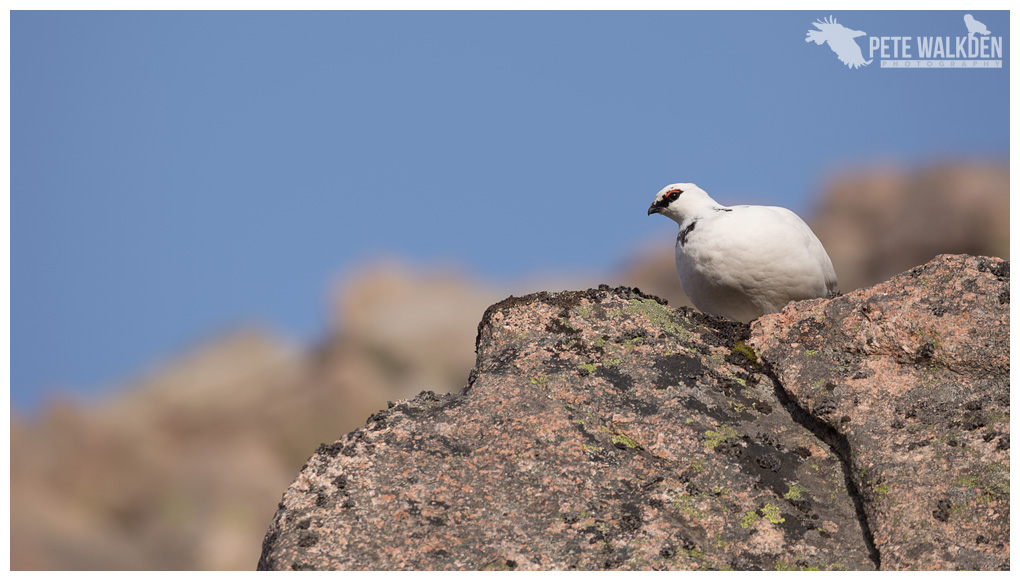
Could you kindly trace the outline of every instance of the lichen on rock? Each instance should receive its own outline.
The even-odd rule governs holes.
[[[832,300],[804,301],[748,326],[669,307],[656,298],[626,287],[511,297],[487,309],[477,330],[475,367],[461,393],[442,397],[427,391],[371,416],[365,426],[318,449],[286,492],[264,542],[259,569],[425,569],[514,570],[680,569],[863,570],[879,568],[1008,568],[1008,497],[1008,263],[992,259],[941,257],[881,292],[866,289]],[[968,467],[933,485],[930,528],[947,537],[990,523],[982,542],[932,540],[927,554],[891,519],[922,518],[927,508],[904,476],[917,458],[925,475],[947,465]],[[891,384],[906,373],[910,384]]]
[[[752,324],[751,342],[793,403],[816,417],[823,431],[840,442],[852,467],[850,477],[859,491],[883,569],[1008,569],[1009,523],[1009,262],[992,258],[944,255],[880,284],[828,301],[801,302]]]

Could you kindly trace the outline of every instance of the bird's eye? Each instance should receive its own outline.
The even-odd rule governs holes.
[[[672,190],[666,194],[666,199],[670,202],[675,201],[679,196],[679,195],[683,193],[681,190]]]

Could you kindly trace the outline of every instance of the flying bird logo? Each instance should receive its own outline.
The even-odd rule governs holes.
[[[965,14],[963,18],[966,27],[968,31],[968,38],[974,38],[974,34],[987,35],[991,34],[986,25],[977,20],[970,14]]]
[[[849,29],[840,24],[831,16],[826,20],[819,20],[812,24],[819,30],[811,30],[807,32],[806,42],[814,42],[819,45],[827,44],[840,60],[850,68],[857,68],[870,64],[873,60],[865,60],[862,53],[861,49],[854,39],[867,34],[862,31]]]

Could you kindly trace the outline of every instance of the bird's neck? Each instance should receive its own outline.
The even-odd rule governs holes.
[[[699,203],[690,206],[684,209],[681,213],[677,222],[682,230],[688,227],[693,223],[699,220],[709,218],[720,212],[729,211],[706,196],[706,200],[699,200]]]
[[[701,219],[701,216],[697,213],[692,212],[682,217],[682,219],[677,221],[679,228],[681,232],[685,231],[689,231],[697,221]]]

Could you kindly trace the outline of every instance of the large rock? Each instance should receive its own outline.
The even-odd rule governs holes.
[[[787,396],[809,415],[818,432],[849,460],[850,477],[861,498],[883,569],[997,569],[1009,567],[1009,263],[998,259],[945,255],[878,285],[829,301],[803,301],[753,323],[751,341]]]
[[[426,392],[373,415],[363,427],[316,451],[286,492],[264,541],[259,569],[741,569],[1008,568],[1008,261],[942,256],[884,285],[832,300],[804,302],[749,327],[670,308],[635,290],[619,288],[512,297],[487,309],[479,328],[476,366],[460,395],[439,396]],[[743,339],[758,347],[761,363]]]

